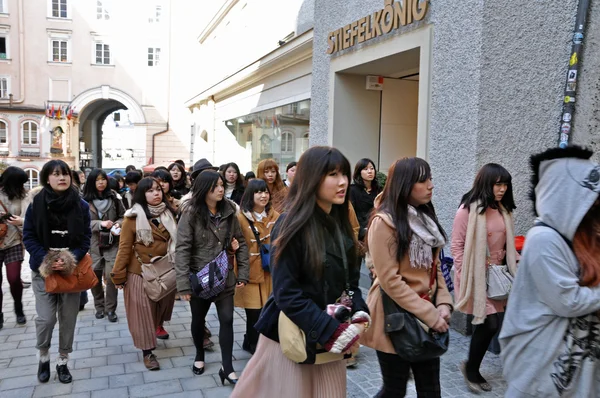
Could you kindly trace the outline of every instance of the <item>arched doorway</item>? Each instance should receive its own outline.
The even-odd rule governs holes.
[[[128,120],[128,126],[145,138],[141,146],[145,152],[146,120],[142,107],[131,96],[120,90],[107,86],[102,86],[85,91],[77,96],[71,103],[71,107],[79,114],[74,129],[77,133],[76,142],[80,145],[72,152],[76,152],[75,156],[79,161],[80,168],[103,167],[103,156],[102,140],[103,126],[108,116],[119,110],[127,110]]]

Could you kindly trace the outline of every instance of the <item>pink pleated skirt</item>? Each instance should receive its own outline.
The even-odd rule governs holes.
[[[142,350],[154,349],[156,346],[156,330],[158,326],[171,319],[175,299],[175,291],[171,294],[158,302],[155,302],[149,299],[143,287],[143,278],[139,275],[132,273],[127,273],[127,283],[124,288],[124,301],[128,325],[135,347]]]
[[[267,398],[283,397],[288,398],[346,398],[346,370],[345,361],[339,361],[321,365],[300,365],[290,360],[284,356],[278,343],[260,334],[256,351],[244,370],[230,398],[260,397]]]

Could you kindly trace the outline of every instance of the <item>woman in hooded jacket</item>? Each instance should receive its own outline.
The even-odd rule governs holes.
[[[141,263],[149,264],[152,258],[167,255],[173,263],[175,255],[177,225],[175,219],[175,210],[171,208],[158,181],[150,177],[140,180],[134,195],[134,205],[126,212],[122,227],[118,252],[111,276],[114,284],[120,289],[124,289],[124,299],[129,329],[133,340],[134,346],[142,351],[144,364],[148,370],[159,370],[160,365],[153,351],[157,345],[156,341],[157,335],[168,336],[162,324],[171,319],[174,303],[175,291],[157,302],[150,300],[143,287]]]
[[[91,288],[96,312],[95,317],[100,320],[106,315],[110,322],[117,322],[118,318],[116,314],[118,292],[110,277],[119,246],[119,230],[123,220],[125,209],[117,193],[109,188],[109,179],[105,171],[101,169],[94,169],[90,173],[84,186],[83,197],[89,204],[90,209],[92,236],[90,253],[92,257],[94,271],[98,279],[98,284]],[[106,285],[105,293],[102,281],[103,277]]]
[[[236,293],[234,302],[235,306],[244,308],[246,313],[246,332],[242,346],[244,350],[254,354],[258,341],[259,335],[254,326],[258,320],[260,313],[272,291],[272,282],[270,272],[263,269],[260,249],[260,245],[270,245],[271,241],[270,236],[273,227],[280,214],[271,208],[270,194],[266,182],[260,179],[255,179],[249,182],[241,202],[241,211],[237,216],[249,250],[249,281],[244,289],[239,289]]]
[[[509,299],[500,338],[504,377],[509,384],[505,397],[518,398],[543,397],[547,398],[600,397],[600,233],[600,166],[591,161],[592,151],[573,146],[564,149],[555,148],[531,157],[534,210],[537,217],[534,227],[529,230]]]
[[[56,368],[60,383],[71,383],[72,377],[67,366],[69,355],[73,349],[74,335],[81,293],[47,293],[45,287],[45,277],[54,272],[71,272],[84,257],[90,248],[91,235],[89,206],[80,196],[78,191],[72,184],[70,167],[62,160],[51,160],[45,164],[40,173],[40,182],[43,188],[34,198],[26,213],[23,231],[23,239],[25,247],[30,255],[30,267],[32,271],[32,286],[36,301],[36,332],[37,342],[36,347],[39,351],[38,381],[45,383],[50,379],[50,357],[49,352],[54,326],[59,319],[59,356]]]
[[[470,344],[468,360],[460,365],[468,388],[473,392],[491,391],[492,387],[483,377],[480,372],[481,363],[493,338],[500,329],[502,316],[505,310],[506,300],[494,300],[487,298],[486,270],[489,265],[506,265],[513,276],[516,272],[516,262],[519,256],[515,248],[514,235],[513,211],[516,207],[513,199],[512,178],[509,172],[498,164],[491,163],[483,166],[476,176],[472,189],[463,196],[453,224],[451,250],[454,261],[457,301],[456,308],[465,313],[474,315],[473,323],[475,327]]]

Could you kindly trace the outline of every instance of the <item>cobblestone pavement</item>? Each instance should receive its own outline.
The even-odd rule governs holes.
[[[141,352],[133,346],[125,315],[122,293],[119,294],[118,323],[110,323],[107,319],[95,320],[92,296],[84,311],[79,313],[75,337],[75,345],[69,364],[74,380],[72,384],[61,384],[55,377],[55,358],[57,354],[58,327],[55,331],[51,351],[53,358],[51,380],[46,384],[40,384],[37,380],[37,362],[35,344],[35,302],[31,288],[24,290],[24,307],[28,322],[25,326],[16,326],[12,300],[5,275],[2,287],[4,294],[3,310],[5,318],[4,328],[0,332],[0,398],[72,397],[91,398],[147,397],[152,396],[208,398],[228,397],[232,390],[231,386],[221,386],[217,373],[220,367],[220,354],[217,337],[212,337],[216,345],[214,351],[206,353],[206,374],[194,377],[190,368],[195,350],[190,333],[191,315],[187,303],[176,302],[172,321],[165,326],[171,337],[165,341],[159,340],[156,352],[162,370],[151,372],[146,370],[143,364]],[[442,358],[441,380],[443,397],[470,397],[457,365],[466,357],[469,339],[453,332],[450,351]],[[381,376],[374,350],[362,347],[358,367],[348,370],[348,383],[347,396],[356,398],[373,397],[381,386]],[[493,392],[481,396],[502,396],[506,386],[502,378],[499,358],[492,354],[487,354],[482,372],[494,388]],[[245,326],[242,310],[236,309],[234,320],[235,344],[233,354],[235,358],[234,366],[239,375],[251,356],[241,349]],[[214,306],[207,317],[211,331],[216,335],[218,331],[218,322]],[[28,267],[24,262],[23,279],[29,281],[31,277]],[[408,397],[417,397],[411,381]]]

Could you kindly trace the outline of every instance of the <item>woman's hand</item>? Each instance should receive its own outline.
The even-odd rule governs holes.
[[[439,333],[444,333],[448,331],[449,326],[445,319],[440,315],[439,315],[438,319],[434,325],[431,328],[435,331]]]
[[[115,285],[115,286],[118,290],[122,290],[124,288],[125,284],[124,282],[123,284]]]
[[[451,318],[451,310],[449,306],[445,304],[443,304],[438,307],[437,308],[440,315],[445,321],[449,323]]]
[[[184,301],[188,301],[188,303],[191,299],[191,295],[189,294],[180,294],[180,299]]]
[[[108,229],[112,228],[113,224],[113,222],[111,220],[101,221],[101,226],[106,229]]]
[[[235,252],[239,249],[239,243],[236,238],[232,238],[231,245],[231,249],[234,253]]]
[[[52,265],[52,270],[55,271],[64,271],[64,267],[65,263],[63,259],[56,259]]]
[[[15,226],[22,226],[23,224],[23,218],[18,216],[11,216],[7,221],[8,224]]]
[[[246,283],[242,282],[237,282],[236,287],[236,289],[239,288],[245,287],[246,285]]]

